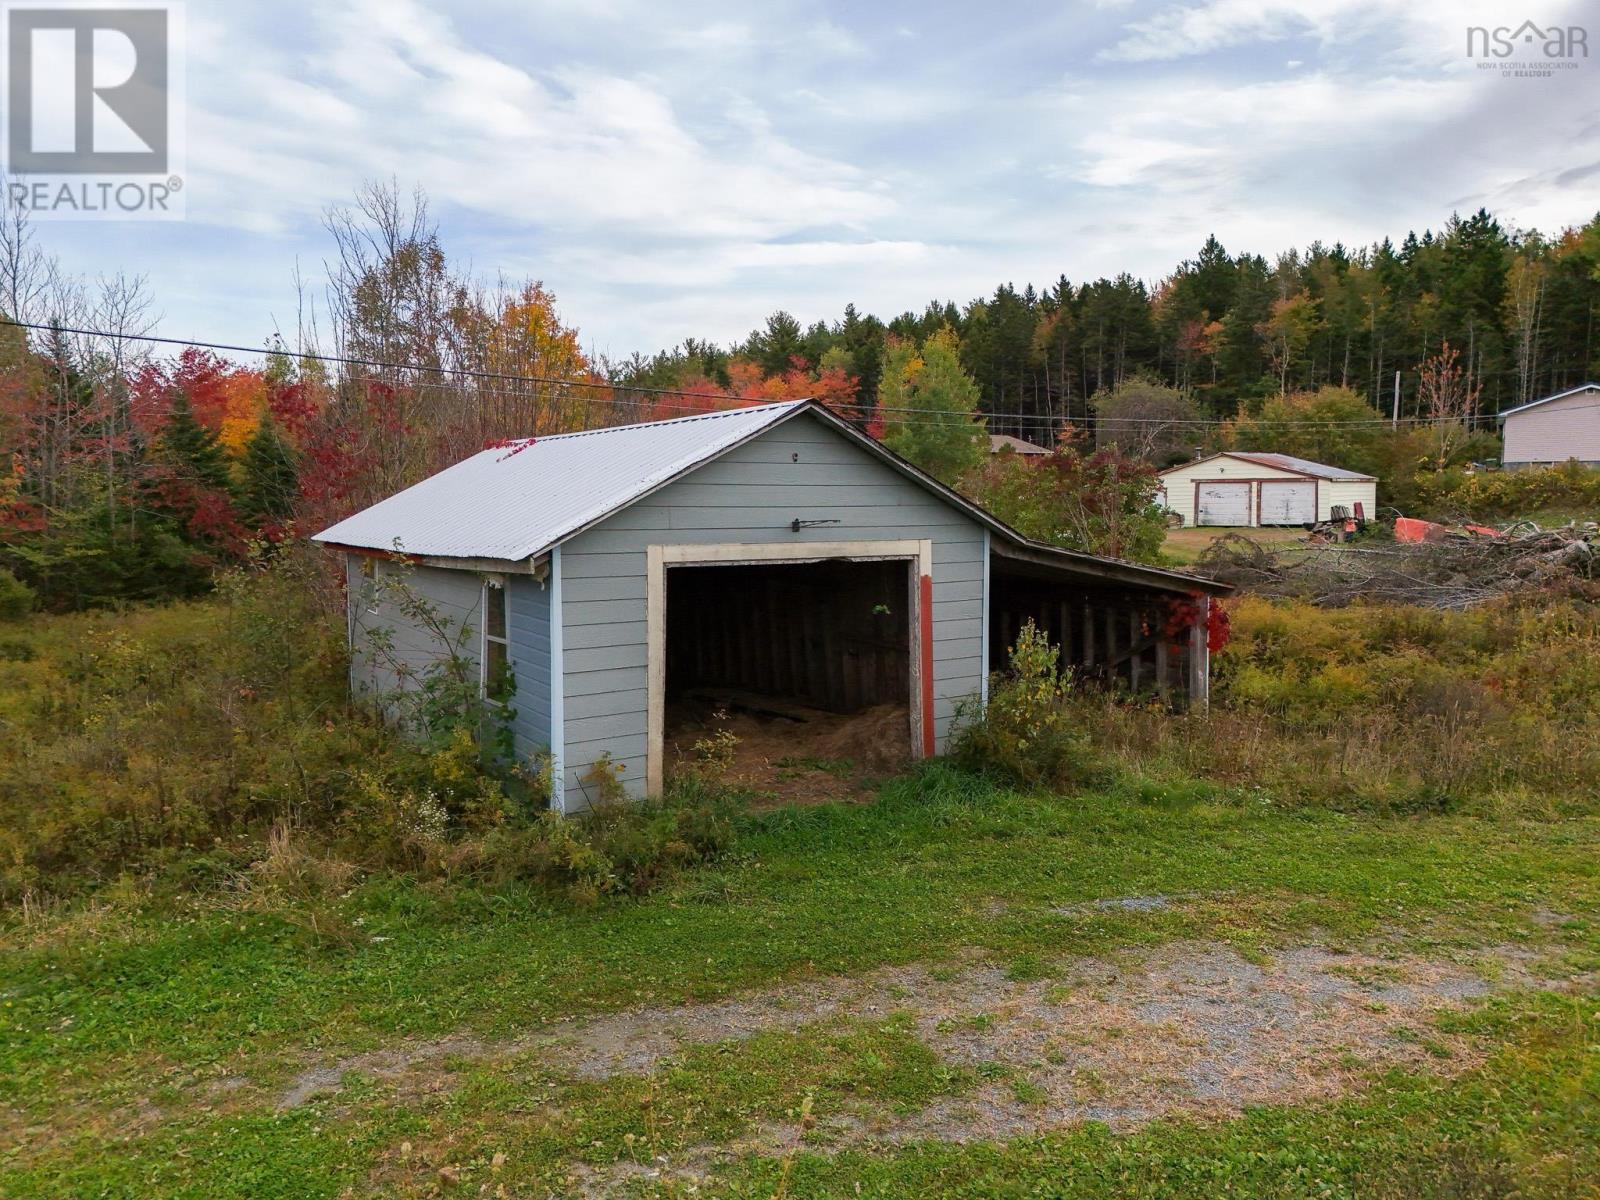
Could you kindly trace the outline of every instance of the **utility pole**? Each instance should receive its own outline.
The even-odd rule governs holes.
[[[1394,380],[1392,420],[1392,429],[1397,430],[1400,410],[1400,397],[1401,371],[1396,370]]]

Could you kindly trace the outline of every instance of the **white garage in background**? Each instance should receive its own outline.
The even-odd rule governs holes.
[[[1163,506],[1181,517],[1184,525],[1229,527],[1296,526],[1331,519],[1334,507],[1343,507],[1351,516],[1375,516],[1377,478],[1287,455],[1251,452],[1226,452],[1165,470],[1160,476]]]

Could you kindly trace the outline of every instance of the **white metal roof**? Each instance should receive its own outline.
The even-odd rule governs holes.
[[[315,535],[312,540],[333,546],[469,561],[520,561],[532,558],[706,462],[804,411],[959,509],[1025,553],[1062,569],[1171,592],[1230,593],[1232,587],[1175,571],[1070,550],[1030,540],[813,401],[803,399],[671,420],[529,439],[479,453]]]
[[[320,532],[312,540],[339,545],[428,556],[521,560],[537,555],[690,469],[778,423],[805,406],[805,401],[794,401],[655,422],[528,439],[481,452]]]
[[[1374,481],[1375,477],[1346,469],[1327,465],[1285,454],[1258,452],[1231,452],[1232,456],[1268,466],[1335,481]]]
[[[1566,390],[1504,411],[1498,414],[1498,419],[1503,421],[1507,417],[1514,414],[1580,393],[1600,391],[1600,384],[1589,382]]]
[[[1345,482],[1374,482],[1376,477],[1288,455],[1262,452],[1224,451],[1206,458],[1177,465],[1160,472],[1162,476],[1222,457],[1228,457],[1312,477]]]

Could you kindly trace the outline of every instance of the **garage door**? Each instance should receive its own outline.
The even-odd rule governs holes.
[[[1198,485],[1198,496],[1196,524],[1203,526],[1251,526],[1251,487],[1250,483],[1220,482],[1203,482]]]
[[[1261,525],[1301,525],[1314,522],[1316,518],[1316,484],[1310,481],[1282,481],[1261,483],[1260,521]]]

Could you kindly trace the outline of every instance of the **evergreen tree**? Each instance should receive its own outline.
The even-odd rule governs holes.
[[[181,478],[215,492],[231,496],[234,487],[226,453],[217,434],[198,420],[187,395],[179,391],[174,397],[165,423],[158,440],[158,454]]]
[[[1034,410],[1040,400],[1035,391],[1036,374],[1033,369],[1033,338],[1038,321],[1037,298],[1031,287],[1021,294],[1009,283],[998,288],[990,300],[969,305],[966,326],[960,343],[962,362],[978,384],[985,405],[995,411],[1018,412]]]
[[[1514,395],[1514,386],[1510,386],[1505,317],[1512,250],[1501,225],[1484,209],[1463,220],[1452,218],[1443,241],[1439,293],[1443,337],[1461,350],[1469,379],[1482,384],[1485,398],[1495,408],[1502,396]]]
[[[1209,320],[1221,320],[1232,307],[1237,284],[1237,272],[1234,262],[1213,233],[1207,239],[1196,261],[1184,265],[1192,270],[1195,287],[1195,295],[1200,309]]]
[[[1261,384],[1266,375],[1266,355],[1258,329],[1271,317],[1273,294],[1270,268],[1263,256],[1242,256],[1238,261],[1233,305],[1222,323],[1218,360],[1221,379],[1214,405],[1224,415],[1231,413],[1241,398],[1261,394]]]
[[[847,304],[838,332],[840,343],[850,356],[849,371],[858,379],[858,401],[862,407],[869,409],[878,392],[878,385],[883,366],[886,332],[883,323],[875,316],[862,317],[853,304]]]
[[[806,330],[800,345],[799,355],[813,368],[820,365],[825,354],[836,346],[838,340],[836,335],[824,321],[817,321]]]
[[[243,473],[239,505],[241,514],[251,526],[258,529],[286,518],[292,510],[298,487],[298,464],[293,449],[284,438],[269,414],[263,417],[245,446],[242,465]]]
[[[804,348],[801,325],[788,311],[779,310],[770,316],[764,329],[752,332],[746,348],[749,356],[757,360],[766,376],[779,375],[791,369],[793,357],[803,357]]]

